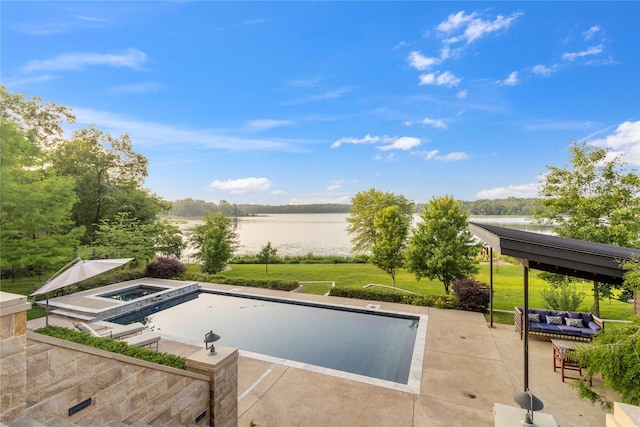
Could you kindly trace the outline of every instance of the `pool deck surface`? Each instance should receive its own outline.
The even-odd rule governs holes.
[[[428,319],[420,393],[412,393],[346,379],[241,355],[239,359],[238,401],[238,426],[248,426],[253,422],[257,427],[278,426],[434,426],[495,426],[493,408],[496,403],[516,407],[513,397],[515,393],[523,390],[524,346],[512,325],[495,324],[491,329],[482,314],[378,302],[381,310],[427,315]],[[529,339],[529,388],[544,404],[543,413],[552,415],[559,426],[605,426],[605,411],[578,397],[570,379],[563,383],[559,372],[554,372],[551,343],[547,340]],[[242,289],[244,293],[363,308],[373,302],[368,301],[202,283],[202,287],[220,290]],[[159,341],[159,351],[186,356],[201,348],[167,336]],[[71,322],[62,317],[50,316],[50,324],[68,326]],[[43,318],[29,321],[29,330],[45,324]],[[597,377],[593,380],[595,388],[602,388],[602,379]]]

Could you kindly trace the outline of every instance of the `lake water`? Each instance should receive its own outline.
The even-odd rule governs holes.
[[[235,252],[240,255],[257,253],[269,242],[277,250],[279,256],[294,255],[303,255],[310,253],[317,255],[330,255],[347,256],[352,255],[350,237],[346,230],[348,214],[341,213],[333,214],[277,214],[233,219],[233,223],[240,242],[240,248]],[[551,227],[531,224],[528,217],[497,216],[470,217],[470,221],[535,232],[551,234]],[[186,234],[201,220],[191,220],[178,225]],[[187,261],[188,251],[183,258]],[[417,214],[413,220],[419,220]]]

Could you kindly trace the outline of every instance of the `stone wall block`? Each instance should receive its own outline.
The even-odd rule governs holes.
[[[26,335],[27,325],[27,319],[26,312],[17,313],[13,316],[14,330],[13,332],[14,336],[19,336]]]
[[[0,358],[4,359],[4,358],[25,352],[26,342],[26,338],[23,334],[22,336],[12,336],[0,342]]]
[[[14,336],[14,331],[15,315],[8,315],[6,316],[2,316],[2,320],[0,323],[0,340],[4,340],[10,338]]]
[[[29,374],[30,377],[37,377],[43,374],[49,370],[49,352],[45,351],[28,358],[27,363]]]

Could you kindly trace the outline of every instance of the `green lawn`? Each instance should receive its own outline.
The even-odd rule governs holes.
[[[338,287],[360,287],[372,283],[391,286],[390,276],[371,264],[283,264],[269,265],[269,273],[265,274],[264,265],[248,264],[233,264],[230,270],[224,272],[224,276],[254,279],[277,279],[297,281],[334,281]],[[516,306],[523,306],[523,268],[518,265],[494,265],[494,309],[511,310]],[[426,295],[445,295],[444,287],[440,282],[424,279],[417,281],[414,275],[402,270],[396,278],[396,287]],[[632,304],[614,300],[602,300],[600,304],[601,317],[608,319],[630,320],[634,314]],[[540,292],[548,286],[546,282],[539,278],[537,270],[529,270],[529,307],[544,307]],[[593,300],[590,282],[585,282],[577,285],[586,296],[580,309],[582,311],[591,311]],[[476,280],[489,283],[489,265],[481,265]],[[310,293],[323,294],[329,289],[329,285],[306,285]]]

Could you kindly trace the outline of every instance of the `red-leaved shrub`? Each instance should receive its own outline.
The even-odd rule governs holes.
[[[145,271],[146,276],[148,277],[164,279],[171,279],[180,276],[186,272],[186,268],[179,260],[171,258],[159,257],[156,260],[148,264]]]
[[[468,311],[483,312],[487,309],[490,298],[490,287],[485,283],[470,279],[460,279],[452,282],[452,288],[454,296],[457,298],[459,309]]]

